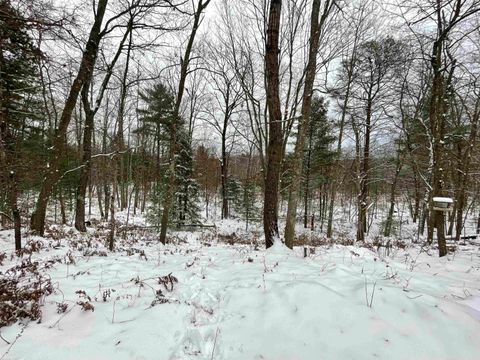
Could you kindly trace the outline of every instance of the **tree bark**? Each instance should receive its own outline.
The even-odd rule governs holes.
[[[229,99],[229,91],[227,91],[227,95],[226,100],[227,108],[224,117],[224,122],[222,131],[221,144],[221,152],[222,156],[221,169],[221,175],[222,197],[222,219],[229,218],[229,196],[227,188],[228,184],[228,156],[226,148],[226,144],[227,130],[229,115],[228,105]]]
[[[389,211],[385,222],[384,235],[386,237],[390,237],[391,231],[393,220],[393,216],[395,204],[395,197],[396,187],[398,179],[402,166],[402,161],[400,153],[400,149],[398,149],[397,152],[396,162],[396,166],[395,171],[390,190],[390,202]]]
[[[79,183],[77,189],[77,194],[75,212],[75,228],[79,231],[86,232],[85,219],[85,204],[86,190],[89,180],[91,169],[92,138],[92,133],[94,125],[94,114],[89,106],[84,108],[85,112],[85,123],[83,145],[83,149],[82,162],[83,166],[80,171]]]
[[[282,159],[282,149],[283,141],[281,121],[282,117],[281,110],[279,88],[279,36],[282,2],[281,0],[272,0],[270,4],[267,34],[265,59],[266,75],[266,92],[269,117],[268,123],[269,137],[267,151],[267,169],[265,179],[263,220],[266,246],[267,248],[271,247],[279,235],[278,226],[278,193]]]
[[[10,187],[8,193],[8,198],[9,206],[12,212],[12,219],[14,223],[15,250],[21,250],[22,246],[21,241],[21,219],[20,212],[18,206],[18,189],[17,180],[15,177],[15,172],[11,170],[9,175],[10,181]]]

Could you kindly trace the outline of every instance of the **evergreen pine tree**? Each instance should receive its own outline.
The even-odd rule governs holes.
[[[141,116],[142,125],[136,130],[137,134],[153,138],[155,156],[157,160],[156,170],[160,175],[157,183],[155,184],[150,198],[151,202],[148,217],[152,224],[159,226],[163,209],[162,205],[167,189],[168,175],[163,155],[168,154],[169,138],[169,128],[175,120],[173,116],[174,96],[166,86],[160,83],[140,94],[147,107],[138,110]],[[181,226],[187,224],[199,224],[199,212],[198,201],[199,187],[193,176],[193,151],[191,145],[191,140],[186,129],[184,120],[180,118],[176,125],[179,132],[178,137],[178,144],[179,150],[176,156],[176,192],[175,200],[169,220],[171,224]]]
[[[44,148],[44,137],[42,133],[42,113],[38,93],[39,84],[38,83],[37,64],[41,54],[40,50],[36,47],[28,33],[28,23],[21,13],[12,6],[11,1],[5,0],[0,0],[0,170],[0,187],[2,191],[0,209],[7,213],[11,213],[15,226],[15,241],[17,250],[21,249],[21,236],[20,231],[21,223],[20,210],[17,204],[17,199],[25,185],[23,180],[29,177],[36,179],[35,168],[41,158],[41,154],[38,150]]]

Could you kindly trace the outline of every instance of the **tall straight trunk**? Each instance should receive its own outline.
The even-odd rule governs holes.
[[[420,201],[421,197],[420,186],[417,174],[414,169],[413,176],[414,176],[415,196],[413,209],[412,218],[413,223],[416,223],[418,219],[420,207]]]
[[[134,189],[135,189],[134,200],[133,209],[133,213],[134,217],[136,215],[136,211],[138,206],[139,193],[139,189],[140,185],[139,184],[135,184]]]
[[[79,231],[86,232],[85,219],[85,204],[86,190],[89,180],[91,169],[92,138],[92,133],[94,125],[94,114],[90,107],[85,107],[85,122],[83,146],[82,162],[83,166],[80,170],[79,183],[77,189],[77,194],[75,210],[75,228]]]
[[[103,195],[102,186],[99,184],[96,185],[96,189],[98,204],[101,219],[103,219],[106,217],[104,211],[102,197]]]
[[[310,131],[309,138],[309,142],[307,154],[307,158],[305,178],[304,189],[304,228],[308,228],[308,215],[310,195],[310,175],[311,169],[312,135],[312,131]],[[311,127],[310,125],[310,130],[312,130]]]
[[[194,41],[197,31],[201,21],[201,17],[204,10],[207,7],[211,0],[198,0],[197,7],[194,16],[194,21],[185,52],[181,62],[180,77],[177,96],[172,116],[173,120],[170,129],[169,163],[167,187],[163,205],[163,210],[162,214],[160,236],[159,241],[164,244],[166,243],[166,236],[170,213],[176,190],[176,185],[175,181],[176,175],[176,163],[175,159],[177,152],[177,127],[180,117],[180,107],[184,93],[186,79],[189,72],[189,64]]]
[[[229,196],[227,186],[228,188],[228,156],[226,148],[226,138],[227,132],[226,134],[228,120],[227,111],[225,115],[223,130],[222,133],[221,155],[222,153],[221,174],[222,208],[221,218],[224,219],[229,218]]]
[[[126,62],[121,83],[120,95],[117,122],[116,146],[118,151],[121,152],[125,150],[124,121],[125,106],[128,87],[127,80],[131,55],[132,39],[132,33],[130,30],[129,34],[129,42],[127,46]],[[128,166],[126,165],[127,155],[125,154],[119,154],[118,159],[118,173],[117,171],[119,189],[118,194],[120,201],[120,207],[122,211],[127,207],[128,186]],[[130,21],[130,29],[132,25]]]
[[[59,170],[59,165],[65,151],[67,130],[80,92],[86,80],[90,77],[93,72],[97,56],[100,41],[102,36],[101,31],[101,27],[108,1],[109,0],[99,0],[97,6],[95,19],[91,29],[89,37],[76,78],[74,80],[69,92],[53,141],[52,150],[50,155],[48,167],[46,171],[45,178],[37,199],[35,211],[32,215],[31,222],[31,227],[33,231],[39,235],[43,236],[45,224],[46,210],[53,188],[60,176]]]
[[[267,165],[264,190],[264,206],[263,217],[265,240],[267,248],[271,247],[279,235],[278,226],[278,197],[279,183],[282,161],[282,156],[283,140],[281,119],[282,119],[279,89],[279,36],[282,2],[281,0],[271,0],[270,5],[267,32],[265,61],[266,75],[266,90],[268,113],[269,114],[268,127],[269,137],[267,151]]]
[[[313,90],[317,67],[317,56],[319,45],[319,41],[322,28],[336,0],[329,0],[325,1],[323,14],[320,19],[320,10],[321,0],[313,0],[312,4],[309,49],[308,61],[305,71],[305,81],[302,102],[301,116],[298,123],[297,135],[292,164],[292,177],[289,196],[285,232],[285,243],[289,248],[293,248],[293,243],[295,235],[295,225],[301,179],[304,157],[306,130],[308,128],[311,114],[311,109]]]
[[[480,98],[477,102],[475,112],[473,116],[472,123],[467,148],[462,158],[461,171],[458,172],[460,179],[460,188],[458,194],[456,206],[457,206],[455,235],[456,241],[460,241],[461,234],[464,224],[463,216],[467,201],[467,196],[466,192],[468,187],[468,179],[471,166],[470,166],[472,154],[477,140],[478,122],[480,119]]]
[[[356,240],[363,242],[365,238],[365,234],[364,229],[365,225],[363,222],[363,217],[361,216],[362,206],[362,195],[361,193],[362,185],[361,150],[360,135],[357,127],[354,123],[354,121],[352,118],[352,125],[354,133],[355,139],[355,158],[354,163],[356,180],[355,181],[356,200],[357,214],[357,229]]]
[[[64,196],[63,195],[63,190],[64,189],[60,188],[58,190],[58,199],[60,206],[61,221],[62,225],[68,224],[67,223],[66,212]]]
[[[117,191],[117,187],[116,180],[118,171],[117,170],[117,164],[113,158],[112,162],[114,162],[113,166],[114,170],[112,178],[112,188],[111,197],[109,203],[110,207],[109,212],[110,210],[109,234],[108,235],[108,246],[110,251],[114,251],[115,229],[115,199]]]
[[[429,201],[428,238],[430,244],[433,240],[433,236],[434,228],[437,227],[437,239],[440,257],[445,256],[447,252],[444,225],[445,220],[443,212],[433,210],[433,196],[443,196],[444,175],[443,168],[444,147],[443,142],[443,138],[445,134],[445,124],[444,117],[446,114],[446,98],[444,78],[441,70],[442,62],[443,42],[438,40],[434,42],[432,53],[432,60],[433,76],[429,112],[430,130],[432,135],[433,141],[432,153],[433,157],[432,182],[432,192]]]
[[[335,178],[332,183],[329,203],[328,210],[327,229],[326,234],[327,238],[331,238],[333,233],[333,218],[335,202],[337,194],[338,189],[340,184],[338,180],[338,175],[336,180]],[[347,89],[348,89],[345,101],[344,102],[344,106],[342,109],[342,114],[340,122],[339,137],[337,143],[337,153],[339,157],[341,155],[343,135],[344,127],[346,112],[346,107],[348,103],[348,97],[350,90],[350,84]],[[339,174],[339,170],[338,168],[334,170]]]
[[[18,186],[14,171],[11,171],[9,175],[10,182],[10,186],[8,192],[8,201],[12,214],[12,219],[14,223],[15,250],[21,250],[22,246],[21,241],[21,219],[20,212],[18,206]]]
[[[389,211],[385,222],[384,235],[385,237],[389,237],[391,233],[395,203],[395,197],[396,187],[398,180],[399,175],[402,167],[402,161],[400,153],[400,149],[398,149],[396,159],[396,166],[393,180],[390,189],[390,202]]]
[[[142,201],[141,206],[141,213],[143,214],[145,211],[147,199],[149,188],[147,184],[144,184],[143,193]]]
[[[361,225],[358,229],[363,228],[363,232],[366,233],[367,231],[367,212],[369,205],[369,187],[370,157],[370,140],[371,129],[372,107],[372,99],[371,95],[373,88],[372,90],[372,86],[368,95],[366,116],[365,127],[364,143],[363,152],[363,158],[360,181],[361,181],[360,205],[360,209],[359,218],[361,218]]]

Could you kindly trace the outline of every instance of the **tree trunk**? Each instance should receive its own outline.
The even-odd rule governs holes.
[[[63,195],[63,189],[59,187],[58,192],[60,208],[61,220],[62,225],[68,224],[67,223],[66,210],[65,205],[65,201]]]
[[[391,185],[390,192],[390,202],[389,211],[385,222],[384,235],[386,237],[390,237],[391,231],[393,220],[393,216],[395,204],[395,197],[396,187],[398,179],[402,166],[402,161],[400,153],[400,148],[397,151],[396,163],[396,167],[394,177]]]
[[[310,131],[309,138],[309,143],[307,155],[306,172],[305,176],[304,193],[304,228],[308,228],[308,213],[310,194],[310,183],[311,159],[312,135],[312,131]]]
[[[306,129],[308,128],[311,114],[311,107],[313,92],[313,87],[315,79],[317,67],[317,56],[321,31],[327,17],[335,1],[327,0],[324,5],[325,9],[320,19],[320,10],[321,0],[313,0],[312,5],[309,50],[308,60],[305,72],[305,81],[302,102],[301,116],[298,123],[297,136],[294,152],[292,172],[292,179],[289,196],[285,232],[285,243],[289,248],[293,248],[293,242],[295,234],[295,227],[297,208],[304,156],[305,141]]]
[[[283,141],[281,119],[281,110],[279,88],[279,34],[282,4],[282,0],[271,0],[270,5],[267,33],[265,61],[266,73],[266,85],[267,104],[269,115],[268,125],[269,137],[267,151],[267,169],[265,178],[264,201],[264,209],[263,216],[265,240],[267,248],[271,247],[279,235],[278,228],[278,193],[282,159],[282,151]]]
[[[222,199],[222,211],[221,216],[223,220],[229,218],[229,196],[227,186],[228,188],[228,158],[226,148],[226,121],[224,124],[224,130],[222,134],[222,152],[221,175]]]
[[[372,106],[372,101],[370,100],[367,106],[367,112],[365,128],[365,133],[363,153],[362,183],[361,195],[362,207],[362,215],[364,227],[365,234],[367,231],[366,224],[367,226],[367,211],[369,204],[369,192],[370,182],[369,178],[370,166],[370,140],[371,128]]]
[[[106,218],[106,214],[105,216],[103,205],[102,198],[103,195],[102,188],[99,183],[98,185],[97,183],[96,188],[98,203],[98,205],[101,219],[102,219]]]
[[[354,133],[355,139],[355,158],[354,162],[355,170],[355,176],[356,178],[355,183],[357,214],[357,229],[356,240],[363,242],[365,237],[363,218],[361,215],[362,207],[362,196],[361,192],[362,186],[361,156],[361,151],[360,136],[359,131],[355,124],[352,118],[352,125]]]
[[[9,175],[10,180],[10,184],[8,196],[8,200],[10,208],[12,212],[12,217],[14,224],[15,251],[21,250],[22,246],[21,241],[21,219],[20,212],[18,208],[18,189],[17,180],[15,177],[15,172],[11,171]]]
[[[85,121],[83,145],[83,149],[82,162],[83,166],[80,171],[79,183],[77,189],[77,193],[75,213],[75,228],[81,232],[86,232],[85,219],[85,205],[86,189],[88,185],[91,169],[92,138],[92,133],[94,125],[94,114],[89,106],[84,108],[85,112]]]
[[[127,79],[129,68],[132,43],[131,20],[129,26],[129,42],[127,47],[126,62],[122,78],[121,84],[119,104],[117,120],[117,125],[116,144],[118,152],[123,152],[125,149],[124,122],[125,104],[127,95],[128,87]],[[120,209],[123,210],[127,207],[128,186],[127,175],[128,172],[126,164],[126,154],[120,153],[117,160],[118,164],[118,170],[117,174],[118,178],[117,182],[119,187],[118,195],[120,200]]]
[[[115,184],[115,180],[117,176],[117,165],[115,164],[113,165],[114,169],[114,173],[112,179],[113,182],[111,196],[109,203],[110,203],[110,220],[109,227],[108,244],[109,250],[112,251],[114,250],[115,228],[115,198],[117,191],[117,185]],[[116,161],[115,160],[114,158],[112,162]]]
[[[59,179],[60,175],[58,170],[61,158],[64,156],[67,130],[77,101],[78,96],[84,83],[92,74],[96,60],[101,36],[101,26],[107,5],[108,0],[99,0],[97,6],[95,19],[93,24],[77,75],[70,89],[53,141],[52,150],[49,161],[49,165],[47,169],[45,178],[38,196],[35,211],[32,215],[31,222],[31,227],[34,232],[43,237],[45,224],[46,210],[54,185]]]

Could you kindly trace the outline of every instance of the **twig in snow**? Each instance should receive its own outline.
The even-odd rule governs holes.
[[[372,308],[374,295],[376,286],[376,280],[374,283],[372,292],[371,297],[370,304],[370,308]]]
[[[7,355],[13,346],[22,335],[28,324],[29,323],[25,324],[21,330],[17,335],[15,339],[10,345],[6,351],[0,358],[0,360],[4,359]]]
[[[365,276],[365,293],[366,303],[368,307],[372,308],[373,300],[377,281],[374,282],[372,291],[370,299],[370,302],[368,299],[367,281],[366,277]]]
[[[112,325],[114,323],[115,313],[115,308],[116,300],[113,301],[113,306],[112,317],[111,321]]]
[[[10,345],[10,342],[8,341],[4,338],[3,337],[1,334],[1,331],[0,333],[0,338],[6,343]]]
[[[219,328],[217,327],[215,335],[213,347],[211,356],[211,360],[213,360],[214,356],[215,349],[216,345],[217,337],[219,332]]]
[[[75,306],[77,306],[77,304],[75,302],[74,305],[64,312],[54,324],[50,325],[49,328],[52,328],[58,325],[63,318],[72,311]]]
[[[368,305],[368,299],[367,284],[367,280],[365,276],[364,281],[365,296],[367,307]]]
[[[415,297],[411,297],[407,296],[408,298],[414,300],[412,299],[416,299],[424,295],[422,294],[416,296]]]

